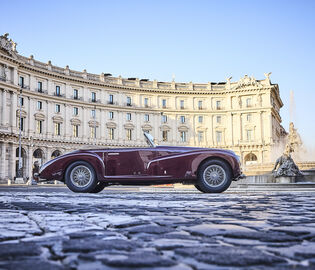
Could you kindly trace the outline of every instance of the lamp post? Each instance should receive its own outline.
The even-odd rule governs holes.
[[[94,105],[94,145],[96,145],[96,105]]]
[[[19,97],[19,155],[18,166],[18,170],[17,174],[18,178],[22,178],[22,151],[21,146],[22,128],[22,112],[21,114],[22,108],[22,104],[21,100],[22,96],[22,88],[21,86]]]

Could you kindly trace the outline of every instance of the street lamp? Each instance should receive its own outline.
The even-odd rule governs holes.
[[[22,88],[21,86],[19,97],[19,155],[18,166],[18,170],[17,174],[18,178],[22,178],[22,151],[21,146],[22,128],[22,101],[21,103],[22,97]]]
[[[94,145],[96,145],[96,105],[94,105]]]

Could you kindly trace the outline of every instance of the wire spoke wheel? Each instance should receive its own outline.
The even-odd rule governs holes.
[[[214,164],[209,166],[204,170],[203,175],[203,177],[207,185],[208,185],[211,187],[218,187],[225,183],[226,178],[226,174],[224,169],[221,166]]]
[[[70,179],[73,184],[74,185],[79,188],[82,188],[88,186],[91,181],[93,180],[93,176],[91,171],[88,167],[83,165],[79,165],[72,169],[71,173],[70,174]]]

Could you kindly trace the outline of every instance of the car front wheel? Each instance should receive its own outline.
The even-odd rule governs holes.
[[[198,175],[198,179],[196,183],[199,190],[205,193],[220,193],[226,190],[231,184],[232,179],[232,175],[230,167],[223,161],[214,159],[215,160],[210,160],[206,162],[199,168]]]
[[[65,182],[69,189],[73,191],[74,192],[78,192],[85,193],[90,192],[96,188],[97,184],[96,175],[94,169],[89,163],[82,161],[78,161],[73,163],[67,168],[65,175]]]

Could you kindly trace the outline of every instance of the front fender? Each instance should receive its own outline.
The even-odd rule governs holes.
[[[65,173],[68,166],[74,162],[79,161],[84,161],[89,163],[94,169],[98,180],[104,179],[105,171],[105,166],[101,158],[97,154],[91,153],[71,153],[58,157],[44,164],[43,166],[47,166],[42,170],[40,170],[39,177],[40,179],[49,180],[53,180],[64,181]]]

